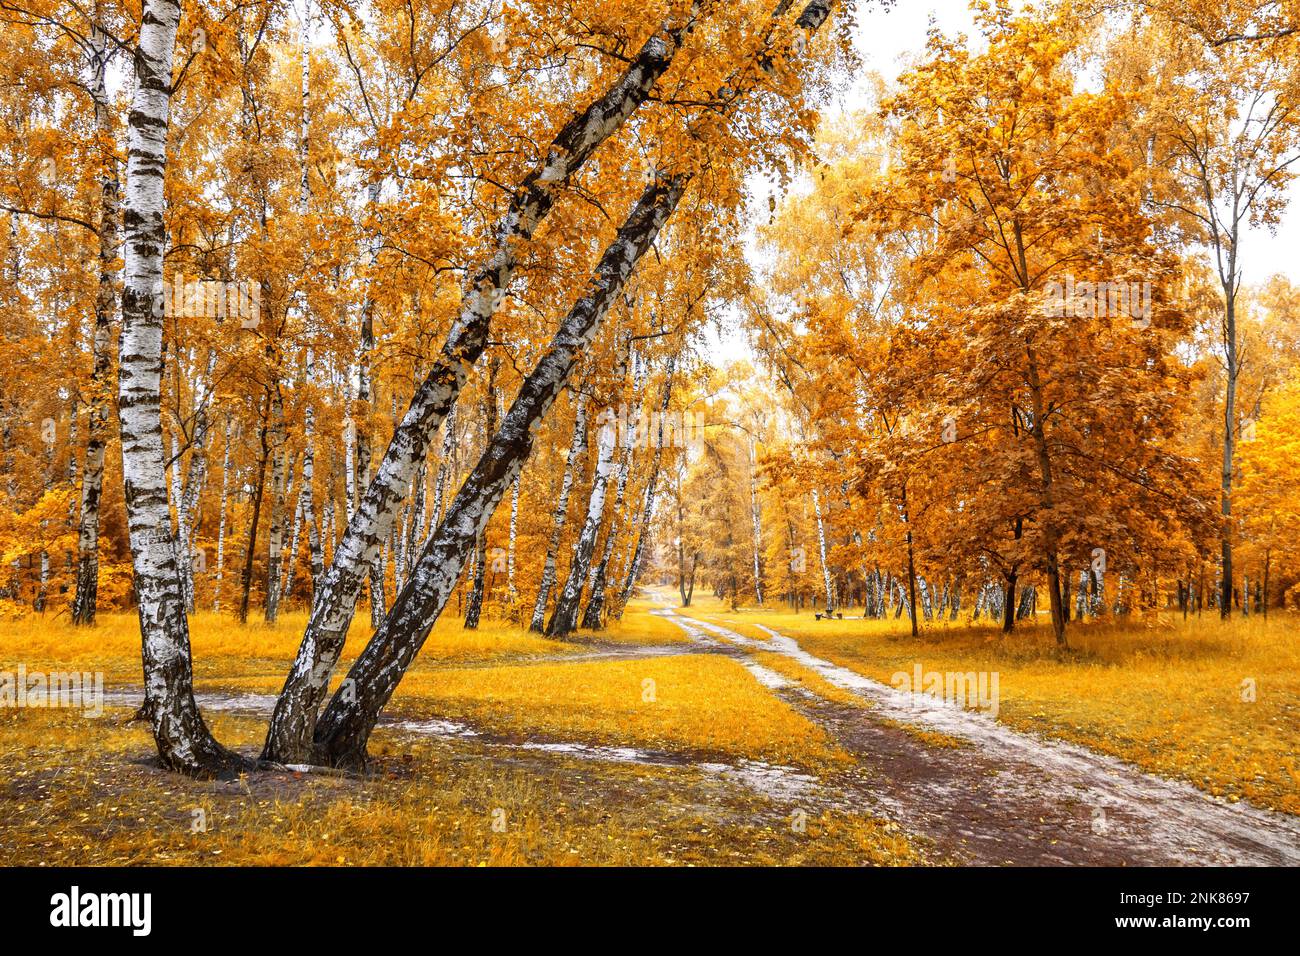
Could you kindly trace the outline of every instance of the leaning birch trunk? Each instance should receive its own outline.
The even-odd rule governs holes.
[[[365,764],[366,744],[379,714],[422,645],[446,603],[475,540],[531,452],[536,427],[552,405],[636,265],[682,197],[689,176],[672,176],[658,179],[648,187],[600,261],[588,294],[578,301],[562,323],[546,353],[525,380],[500,429],[453,500],[446,517],[423,550],[410,581],[397,598],[383,627],[374,635],[352,667],[343,685],[348,692],[334,695],[321,718],[315,737],[317,759],[339,767]]]
[[[612,412],[605,411],[597,419],[597,461],[585,520],[578,539],[574,546],[568,575],[546,629],[547,636],[566,637],[577,628],[582,594],[605,508],[609,481],[614,468],[615,452],[617,445],[617,429]]]
[[[110,384],[112,318],[115,294],[113,276],[113,264],[117,258],[119,185],[114,146],[114,112],[109,101],[106,83],[108,38],[96,27],[92,29],[89,87],[93,100],[100,147],[109,157],[102,172],[98,234],[99,272],[92,345],[93,362],[88,419],[88,435],[82,481],[78,527],[78,558],[72,616],[73,624],[91,625],[95,623],[98,583],[98,545]]]
[[[128,153],[123,223],[124,284],[119,352],[118,399],[124,491],[141,634],[144,687],[142,714],[149,720],[162,765],[170,769],[201,776],[228,771],[243,762],[218,744],[204,722],[194,699],[188,624],[180,594],[165,475],[161,411],[163,313],[164,181],[173,53],[181,9],[175,0],[143,0],[135,67],[133,100],[128,122]]]
[[[301,760],[309,753],[316,716],[343,644],[367,567],[391,526],[396,505],[404,497],[417,464],[424,456],[431,436],[451,408],[470,371],[486,347],[491,321],[512,279],[520,252],[552,207],[557,194],[602,143],[619,130],[630,115],[646,100],[659,77],[667,70],[698,13],[698,3],[693,3],[683,19],[666,24],[648,38],[612,87],[560,130],[547,152],[545,161],[525,176],[497,230],[493,255],[470,271],[460,311],[429,374],[417,390],[384,455],[374,479],[336,549],[304,637],[273,714],[264,753],[270,759],[286,762]]]
[[[825,533],[818,490],[813,489],[812,494],[819,549],[826,603],[825,612],[828,617],[833,613],[834,606],[830,573],[827,562]]]
[[[553,515],[552,532],[544,562],[538,593],[529,629],[537,633],[544,633],[545,613],[551,590],[555,583],[557,555],[567,518],[568,504],[573,486],[575,469],[578,458],[586,453],[586,413],[585,398],[580,396],[575,403],[575,422],[559,495]]]

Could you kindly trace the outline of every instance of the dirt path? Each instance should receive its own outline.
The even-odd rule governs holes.
[[[1087,748],[1015,732],[986,715],[960,709],[926,697],[905,693],[805,652],[794,639],[760,626],[770,639],[759,642],[712,623],[683,617],[666,608],[652,612],[676,622],[704,650],[729,654],[748,666],[758,679],[831,733],[843,748],[860,759],[860,771],[830,782],[847,800],[891,818],[910,831],[926,838],[940,855],[966,863],[1045,865],[1300,865],[1300,821],[1283,814],[1213,799],[1190,785],[1156,777]],[[827,701],[753,663],[749,651],[777,652],[863,699],[863,707]],[[928,743],[906,727],[940,732],[967,743],[957,749]]]

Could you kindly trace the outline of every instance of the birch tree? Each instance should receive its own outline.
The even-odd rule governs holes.
[[[135,85],[129,118],[125,200],[123,204],[124,282],[119,360],[118,404],[123,478],[142,642],[145,696],[141,714],[149,720],[162,764],[170,769],[197,775],[227,772],[241,764],[240,759],[220,746],[210,733],[194,700],[188,623],[181,594],[166,484],[161,409],[161,367],[163,338],[162,253],[166,241],[163,215],[172,61],[181,9],[175,0],[144,0],[135,58]]]

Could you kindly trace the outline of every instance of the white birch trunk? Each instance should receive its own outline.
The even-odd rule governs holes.
[[[212,609],[215,614],[220,608],[220,599],[224,576],[224,548],[227,523],[231,423],[227,417],[224,427],[224,439],[221,488],[219,507],[216,564]]]
[[[520,480],[517,476],[512,487],[507,556],[507,600],[512,610],[517,603],[518,599],[515,577],[515,560],[517,533],[517,525],[520,489]]]
[[[264,620],[268,625],[277,622],[281,583],[284,537],[284,515],[286,496],[286,459],[288,454],[283,402],[278,382],[272,382],[271,424],[270,425],[272,474],[271,487],[271,508],[268,541]]]
[[[626,575],[616,607],[612,609],[615,616],[620,617],[630,598],[636,581],[655,508],[658,479],[661,470],[664,441],[663,427],[664,415],[669,407],[676,364],[675,356],[670,355],[667,364],[660,408],[660,417],[654,439],[655,445],[649,476],[647,482],[635,545],[628,563]]]
[[[617,474],[615,496],[601,556],[593,568],[589,583],[590,592],[581,627],[590,630],[599,630],[603,625],[603,614],[608,567],[621,526],[621,514],[634,453],[634,429],[626,428],[623,437],[623,444]],[[639,420],[641,413],[641,393],[644,381],[645,366],[637,362],[636,355],[632,354],[634,371],[632,421]]]
[[[574,547],[568,575],[546,630],[547,635],[565,637],[577,628],[580,601],[605,508],[608,485],[614,469],[618,430],[612,414],[607,412],[597,419],[597,460],[585,520]]]
[[[818,540],[819,555],[821,564],[826,603],[825,607],[827,616],[832,614],[834,607],[831,579],[827,559],[825,532],[818,490],[812,489],[812,497]]]
[[[133,100],[128,122],[128,154],[123,223],[124,286],[119,361],[118,401],[123,479],[142,643],[145,698],[142,710],[150,722],[162,764],[168,768],[194,774],[217,774],[243,762],[219,746],[202,720],[194,699],[188,623],[180,593],[166,484],[161,412],[163,316],[164,181],[173,53],[181,9],[175,0],[144,0],[136,52]]]

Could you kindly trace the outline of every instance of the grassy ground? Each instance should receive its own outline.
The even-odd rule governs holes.
[[[456,865],[891,864],[917,862],[917,855],[897,828],[860,814],[810,811],[805,826],[794,827],[791,808],[728,786],[691,768],[600,764],[548,754],[502,761],[468,741],[405,741],[398,756],[378,756],[375,776],[364,779],[295,774],[259,774],[229,783],[196,782],[149,766],[150,743],[144,731],[115,719],[91,721],[63,710],[4,717],[0,736],[0,801],[0,857],[9,865],[203,864],[214,865]],[[256,746],[264,729],[260,721],[216,715],[213,731],[229,745]]]
[[[721,758],[738,757],[815,769],[842,758],[822,730],[765,691],[739,662],[711,655],[687,654],[638,660],[533,664],[510,667],[438,670],[415,675],[403,684],[407,694],[398,708],[404,712],[433,711],[443,716],[490,730],[520,736],[548,735],[603,745],[690,750]]]
[[[1149,771],[1187,780],[1210,793],[1300,814],[1300,621],[1286,613],[1235,620],[1224,626],[1217,617],[1149,617],[1070,625],[1070,653],[1059,655],[1045,626],[1027,627],[1006,638],[995,628],[970,627],[960,623],[931,624],[914,640],[905,621],[815,620],[811,612],[798,614],[782,609],[742,609],[737,612],[708,596],[697,596],[691,614],[750,631],[759,623],[798,640],[805,650],[887,684],[896,672],[911,672],[918,662],[925,671],[997,671],[1000,685],[999,719],[1012,727],[1073,741],[1127,760]]]
[[[126,708],[110,708],[97,720],[69,710],[0,709],[0,857],[11,863],[452,864],[670,864],[721,863],[844,864],[917,862],[921,857],[896,827],[866,815],[810,808],[796,827],[797,801],[741,786],[699,765],[740,766],[753,759],[810,773],[833,769],[847,759],[816,726],[766,690],[735,660],[693,653],[621,659],[621,648],[681,643],[681,629],[647,612],[645,603],[630,608],[622,625],[571,643],[548,640],[494,621],[467,633],[454,617],[441,621],[388,709],[394,717],[460,720],[480,732],[472,738],[418,738],[382,725],[371,741],[376,773],[364,779],[312,774],[254,774],[231,783],[193,782],[153,768],[151,737]],[[0,670],[99,670],[109,687],[140,685],[138,629],[132,615],[104,615],[94,631],[76,630],[60,620],[27,619],[0,629]],[[197,614],[191,624],[197,690],[210,693],[277,692],[305,624],[303,614],[286,614],[274,629],[255,622],[242,628],[223,616]],[[664,765],[623,764],[510,745],[523,741],[635,747],[665,755]],[[253,754],[262,742],[264,720],[207,711],[217,739]],[[360,649],[368,630],[359,616],[344,653],[345,665]]]
[[[258,773],[227,784],[184,780],[152,767],[152,739],[123,706],[90,720],[71,710],[0,710],[0,859],[25,863],[507,864],[916,863],[925,857],[894,825],[867,815],[807,806],[796,796],[740,782],[717,769],[758,762],[833,780],[849,760],[821,728],[762,685],[732,657],[693,653],[680,627],[652,613],[658,600],[639,601],[612,630],[560,643],[496,621],[466,633],[454,615],[440,622],[388,709],[394,718],[458,720],[479,732],[473,737],[420,737],[383,725],[371,740],[376,772],[368,777]],[[999,719],[1018,729],[1069,739],[1221,795],[1300,813],[1300,775],[1294,746],[1300,735],[1300,652],[1292,619],[1144,623],[1072,625],[1070,654],[1059,655],[1042,626],[1004,638],[993,629],[935,624],[914,640],[900,621],[824,620],[777,610],[739,610],[700,596],[688,613],[758,640],[751,659],[823,698],[846,705],[856,699],[807,668],[763,647],[765,625],[797,639],[807,651],[887,683],[898,671],[998,671]],[[105,615],[93,631],[73,629],[60,619],[27,619],[0,627],[0,670],[99,670],[110,687],[140,684],[138,633],[133,615]],[[275,693],[306,623],[302,614],[286,614],[274,629],[201,613],[192,622],[197,688],[208,693]],[[208,710],[217,738],[253,754],[261,742],[265,720]],[[553,743],[641,749],[655,758],[651,764],[599,760]],[[360,650],[369,630],[359,618],[345,650],[345,664]],[[936,733],[924,742],[940,749],[966,745]],[[644,656],[646,644],[668,652]]]

